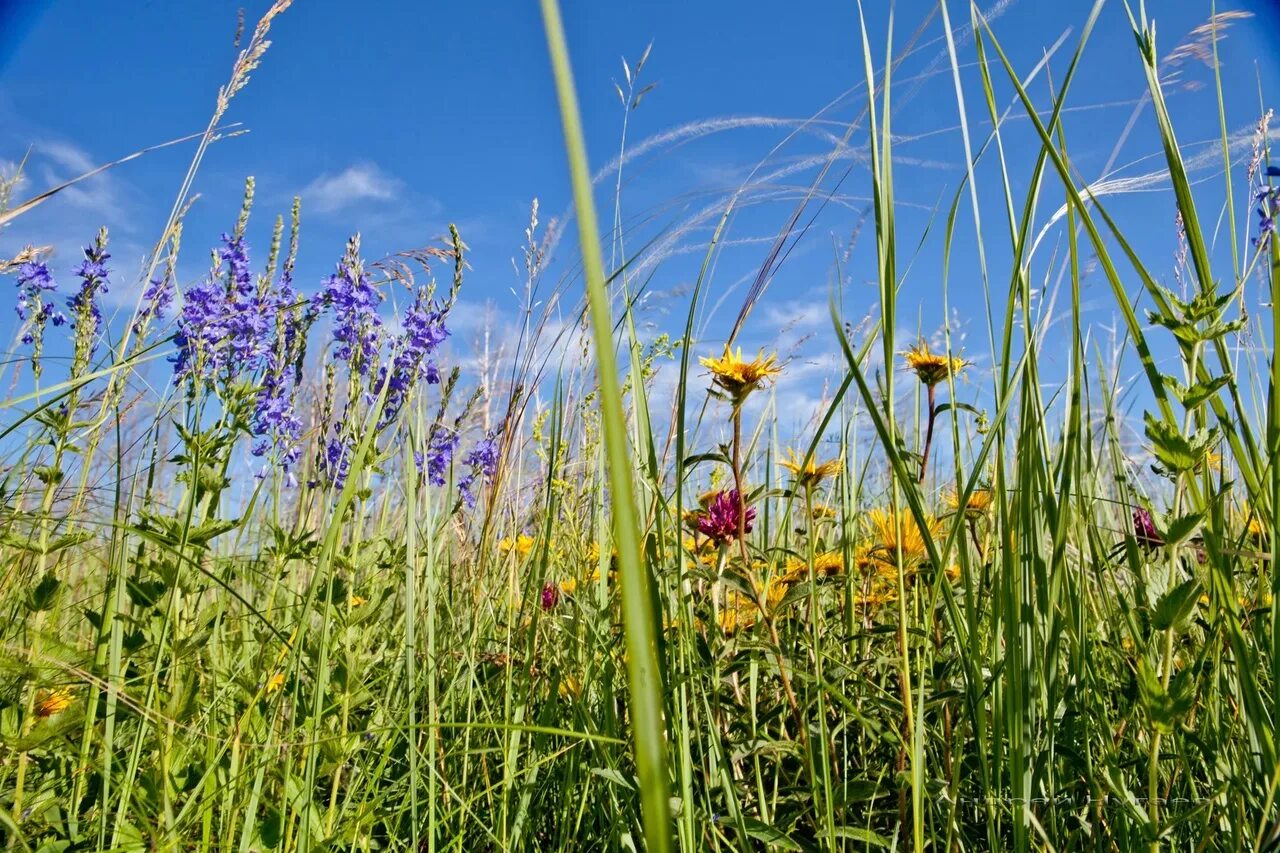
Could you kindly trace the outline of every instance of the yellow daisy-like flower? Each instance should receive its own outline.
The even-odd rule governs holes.
[[[842,554],[838,552],[827,552],[815,555],[814,562],[814,575],[819,578],[833,576],[843,571],[844,565]],[[793,557],[787,561],[785,572],[781,576],[783,583],[792,584],[807,580],[809,575],[809,567],[807,561],[801,558]]]
[[[964,359],[931,352],[927,343],[923,341],[902,354],[906,361],[908,368],[914,372],[923,384],[932,387],[944,381],[950,376],[957,376],[971,363]]]
[[[897,590],[894,584],[882,578],[876,578],[870,583],[869,587],[855,595],[854,604],[868,609],[874,609],[897,600]]]
[[[757,600],[734,590],[727,595],[725,606],[720,615],[720,626],[726,635],[732,634],[741,629],[749,629],[757,623],[761,615]],[[780,577],[770,579],[765,589],[765,605],[771,613],[781,602],[789,589],[789,585]]]
[[[34,707],[35,715],[39,718],[48,718],[63,711],[72,704],[74,697],[70,690],[65,688],[48,691],[43,691],[37,700]]]
[[[786,459],[780,459],[779,464],[791,472],[800,486],[815,487],[821,483],[824,479],[838,475],[842,469],[842,460],[838,458],[819,463],[816,459],[811,458],[806,461],[802,457],[798,457],[793,449],[788,449]]]
[[[896,566],[899,557],[906,568],[913,569],[928,558],[925,538],[914,516],[908,510],[896,515],[891,509],[876,508],[868,511],[867,518],[873,540],[872,556],[887,567]],[[926,524],[929,534],[935,538],[941,534],[941,524],[937,519],[926,517]]]
[[[735,354],[726,344],[723,356],[719,358],[700,358],[700,363],[711,371],[714,383],[730,395],[735,404],[741,403],[750,392],[772,377],[781,373],[781,368],[775,366],[776,354],[764,356],[762,351],[755,359],[749,361],[744,358],[740,347]]]
[[[352,608],[363,606],[368,603],[368,599],[362,596],[355,594],[349,595],[349,603]]]
[[[976,488],[961,507],[960,495],[954,492],[948,493],[945,500],[953,512],[963,511],[966,518],[970,520],[975,520],[986,515],[992,506],[994,496],[989,488]]]
[[[282,673],[276,671],[268,680],[265,687],[265,693],[269,695],[282,689],[286,679]]]
[[[535,541],[532,537],[525,534],[521,534],[513,539],[509,538],[504,538],[499,541],[499,549],[504,553],[509,553],[513,551],[520,557],[523,558],[529,555],[533,548]]]
[[[837,510],[829,504],[821,503],[815,503],[812,508],[812,516],[814,520],[829,520],[837,517]]]

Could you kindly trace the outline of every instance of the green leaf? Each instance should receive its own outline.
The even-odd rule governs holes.
[[[890,841],[880,834],[868,829],[857,827],[838,826],[834,828],[833,833],[837,838],[843,838],[887,849],[891,847]]]
[[[1165,593],[1157,603],[1152,621],[1153,627],[1157,630],[1166,630],[1172,628],[1181,628],[1194,610],[1197,601],[1201,592],[1201,586],[1195,578],[1182,583]]]
[[[1173,546],[1180,545],[1193,535],[1202,522],[1204,513],[1198,512],[1179,517],[1170,521],[1167,527],[1163,532],[1163,537],[1166,544]]]
[[[743,816],[741,820],[748,836],[780,849],[797,851],[804,850],[801,846],[776,827],[754,818]]]
[[[61,582],[56,578],[52,571],[48,571],[39,582],[28,591],[26,604],[29,611],[34,612],[46,611],[50,609],[61,586]]]

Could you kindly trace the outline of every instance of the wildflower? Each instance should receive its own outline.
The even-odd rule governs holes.
[[[347,436],[331,438],[325,445],[317,461],[317,467],[325,482],[337,489],[342,489],[348,476],[353,448],[351,439]]]
[[[909,369],[914,372],[923,384],[930,387],[935,386],[951,377],[957,376],[971,363],[961,358],[931,352],[927,343],[922,341],[903,354]]]
[[[844,564],[842,555],[838,552],[827,552],[814,555],[813,575],[818,578],[836,575],[843,571]],[[808,561],[794,556],[787,563],[782,578],[783,582],[793,584],[807,579],[809,575],[809,566]]]
[[[385,367],[380,373],[389,388],[378,428],[384,427],[392,421],[403,407],[411,390],[420,378],[434,385],[440,381],[439,370],[429,356],[450,335],[445,323],[446,312],[429,302],[427,289],[423,288],[418,291],[415,303],[406,313],[403,319],[403,334],[397,343],[389,374]]]
[[[780,460],[779,464],[788,469],[793,475],[800,486],[808,488],[817,487],[824,479],[838,475],[842,468],[842,460],[838,458],[819,463],[816,459],[811,457],[806,460],[799,459],[793,449],[787,451],[788,458]]]
[[[740,405],[750,392],[772,377],[781,373],[781,369],[775,366],[776,354],[765,357],[762,352],[752,361],[744,360],[740,347],[735,354],[726,344],[723,356],[719,358],[700,358],[700,363],[711,371],[714,383],[726,392],[736,406]]]
[[[494,433],[490,432],[471,449],[463,459],[463,464],[469,467],[470,471],[459,481],[458,487],[461,498],[468,509],[475,507],[476,498],[473,490],[475,481],[478,475],[486,484],[491,484],[496,474],[500,458],[501,447]]]
[[[896,585],[884,578],[876,577],[868,584],[866,588],[855,596],[854,603],[867,609],[874,609],[897,600],[897,590]]]
[[[892,509],[877,509],[869,510],[867,517],[874,541],[872,556],[886,566],[896,566],[899,561],[907,568],[914,568],[928,559],[925,536],[917,522],[915,516],[909,512],[895,513]],[[930,537],[938,537],[942,528],[936,519],[925,517],[926,528]]]
[[[189,378],[195,381],[210,381],[221,372],[226,360],[223,344],[229,332],[227,324],[227,302],[225,289],[218,283],[212,279],[195,284],[185,292],[174,339],[178,352],[172,357],[175,374],[179,379]]]
[[[42,719],[50,717],[63,711],[71,705],[74,697],[72,692],[68,689],[64,688],[45,692],[36,700],[34,707],[35,716]]]
[[[708,503],[697,519],[697,530],[718,544],[738,537],[741,528],[742,533],[750,533],[756,513],[755,509],[748,506],[744,507],[737,490],[719,491]]]
[[[972,491],[962,505],[959,494],[954,492],[950,493],[946,496],[946,501],[953,512],[962,512],[969,521],[976,520],[987,515],[993,503],[993,494],[989,488],[977,488]]]
[[[761,614],[760,603],[757,599],[733,590],[726,598],[725,606],[720,615],[720,626],[727,636],[741,629],[749,629],[757,623]],[[773,613],[785,597],[790,585],[776,576],[763,586],[764,605],[769,613]],[[756,586],[757,594],[761,592],[761,587],[757,582]]]
[[[84,259],[75,272],[82,280],[81,288],[67,300],[75,336],[75,340],[71,375],[78,376],[86,368],[95,350],[102,319],[98,298],[101,293],[107,292],[109,271],[104,264],[111,256],[106,252],[107,240],[107,231],[104,227],[99,232],[94,244],[84,249]]]
[[[349,606],[353,607],[353,608],[362,606],[368,603],[368,599],[362,596],[355,594],[351,594],[349,597]]]
[[[22,343],[32,347],[32,370],[38,378],[41,372],[41,357],[43,349],[43,333],[50,321],[55,327],[67,323],[67,317],[61,312],[55,310],[51,301],[46,302],[41,294],[56,290],[56,283],[45,262],[32,259],[19,265],[16,282],[19,292],[16,310],[19,317],[27,325],[21,336]]]
[[[552,610],[559,603],[560,593],[559,587],[552,583],[548,583],[543,586],[540,595],[540,600],[541,606],[544,611]]]
[[[334,354],[337,359],[348,362],[353,372],[361,376],[367,375],[378,354],[383,324],[377,309],[383,298],[364,269],[359,254],[359,236],[355,235],[348,242],[346,251],[338,266],[337,271],[328,278],[322,291],[314,297],[312,307],[316,312],[332,307],[334,314],[333,336],[337,345]]]
[[[276,672],[270,676],[265,686],[265,693],[269,695],[282,689],[286,680],[282,673]]]
[[[172,301],[174,288],[172,279],[168,274],[152,279],[144,291],[142,299],[143,303],[135,318],[132,329],[135,335],[140,335],[149,323],[153,320],[163,320],[165,314]]]
[[[1139,507],[1133,511],[1132,516],[1134,535],[1139,544],[1146,548],[1155,548],[1163,545],[1164,541],[1156,527],[1152,514],[1147,509]]]
[[[513,539],[509,538],[504,538],[499,541],[499,549],[504,553],[509,553],[513,551],[521,558],[527,557],[531,552],[535,543],[533,537],[524,534],[520,534]]]
[[[812,517],[814,521],[823,520],[830,520],[837,518],[837,511],[832,505],[825,503],[814,503],[812,507]]]
[[[446,475],[450,464],[460,442],[460,437],[456,431],[437,424],[429,439],[427,452],[425,456],[425,472],[428,480],[432,485],[444,486],[446,482]]]

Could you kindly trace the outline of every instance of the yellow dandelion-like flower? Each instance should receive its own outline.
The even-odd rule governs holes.
[[[993,494],[989,488],[976,488],[969,495],[963,506],[961,506],[960,495],[954,492],[948,493],[945,500],[953,513],[962,511],[968,520],[975,520],[984,516],[989,512],[993,503]]]
[[[830,520],[837,518],[837,510],[829,504],[823,503],[815,503],[812,508],[812,518],[815,520]]]
[[[532,537],[525,534],[521,534],[513,539],[509,538],[504,538],[499,541],[499,550],[505,554],[513,551],[521,558],[527,557],[533,548],[535,541]]]
[[[806,461],[802,457],[798,457],[793,449],[788,449],[786,459],[780,459],[779,464],[790,471],[800,486],[815,487],[825,479],[838,475],[842,469],[842,460],[838,458],[819,463],[816,459],[811,458]]]
[[[276,671],[268,680],[265,687],[265,693],[269,695],[282,689],[286,679],[282,673]]]
[[[349,603],[352,608],[363,606],[368,603],[368,599],[362,596],[355,594],[349,595]]]
[[[971,364],[966,359],[931,352],[926,342],[922,341],[914,347],[902,353],[909,369],[915,373],[922,383],[928,386],[935,386],[944,381],[950,376],[958,376],[964,368]]]
[[[858,593],[854,599],[854,604],[869,610],[874,609],[897,600],[897,590],[895,585],[882,578],[874,578],[868,588]]]
[[[744,358],[740,347],[735,354],[726,344],[723,356],[719,358],[700,358],[700,363],[711,372],[714,383],[730,395],[737,405],[753,390],[769,379],[781,373],[781,368],[775,366],[776,354],[764,356],[762,351],[755,359],[749,361]]]
[[[74,697],[70,690],[65,688],[42,692],[38,697],[34,707],[35,715],[40,718],[48,718],[63,711],[72,704]]]
[[[913,569],[928,558],[925,537],[913,515],[908,510],[896,515],[891,509],[876,508],[867,512],[867,519],[873,539],[872,556],[887,567],[895,567],[900,557],[905,568]],[[941,524],[937,519],[926,517],[926,526],[930,536],[935,538],[941,534]]]
[[[838,552],[828,552],[814,555],[814,574],[817,578],[833,576],[843,571],[844,564],[842,555]],[[800,558],[794,557],[788,560],[785,570],[781,577],[784,583],[793,584],[807,579],[809,575],[809,567],[807,561]]]
[[[558,688],[559,695],[563,698],[576,698],[580,696],[582,692],[582,686],[579,680],[572,675],[566,674],[560,677]]]

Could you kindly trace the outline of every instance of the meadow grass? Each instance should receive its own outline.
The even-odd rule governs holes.
[[[792,436],[776,403],[789,365],[731,348],[822,188],[829,160],[779,232],[726,342],[694,337],[739,196],[718,212],[679,338],[642,336],[634,307],[647,284],[624,237],[620,172],[611,231],[601,234],[558,4],[542,0],[574,191],[581,264],[553,285],[535,208],[526,238],[527,322],[505,364],[470,378],[443,361],[450,311],[466,294],[466,245],[456,229],[441,244],[366,265],[353,237],[333,277],[314,295],[293,287],[301,210],[276,220],[265,264],[251,269],[246,240],[254,182],[206,280],[187,288],[166,320],[194,175],[236,95],[262,60],[278,2],[254,31],[220,96],[143,277],[149,285],[124,323],[98,318],[108,235],[89,246],[64,326],[38,250],[4,264],[23,292],[24,326],[7,363],[22,377],[4,405],[0,617],[0,838],[14,850],[459,850],[1269,849],[1278,842],[1275,719],[1280,712],[1275,508],[1280,502],[1280,362],[1268,345],[1280,316],[1280,246],[1245,213],[1274,206],[1265,117],[1247,167],[1232,162],[1218,75],[1223,170],[1246,168],[1251,197],[1199,210],[1163,92],[1153,29],[1141,7],[1129,15],[1181,230],[1180,291],[1169,290],[1070,166],[1065,105],[1102,4],[1093,7],[1042,108],[1026,92],[1049,61],[1020,77],[976,6],[969,9],[984,99],[966,104],[949,6],[939,5],[967,165],[926,239],[943,257],[938,296],[947,308],[954,241],[976,239],[992,372],[981,379],[950,338],[902,339],[903,248],[894,216],[894,33],[860,32],[866,107],[848,132],[868,139],[877,304],[856,330],[833,292],[829,340],[845,367],[810,432]],[[1122,329],[1106,352],[1084,318],[1081,285],[1091,262],[1108,286]],[[1012,114],[1030,123],[1040,144],[1028,175],[1012,172],[1002,134]],[[977,164],[996,160],[1005,205],[994,213],[979,203]],[[1045,205],[1062,205],[1059,255],[1036,254]],[[1216,265],[1203,222],[1227,218],[1232,258]],[[1066,307],[1046,313],[1037,279],[1065,281]],[[644,58],[626,71],[625,114],[639,104]],[[14,204],[5,187],[2,225],[57,193]],[[1270,316],[1247,314],[1245,288],[1256,288]],[[1142,392],[1123,391],[1122,365],[1136,365]],[[1140,449],[1122,396],[1140,401]],[[660,371],[677,373],[670,398],[654,392]],[[550,321],[562,294],[575,322]],[[1066,377],[1047,381],[1049,352]]]

